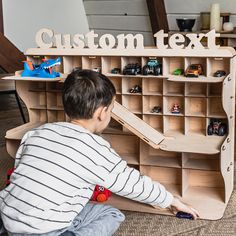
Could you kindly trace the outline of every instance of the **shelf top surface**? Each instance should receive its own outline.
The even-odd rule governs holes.
[[[164,49],[160,49],[153,47],[149,47],[141,49],[116,49],[114,48],[105,50],[101,48],[94,49],[84,48],[82,50],[73,48],[69,49],[65,49],[51,48],[47,49],[37,48],[31,48],[26,51],[25,55],[30,56],[35,56],[44,55],[51,56],[49,55],[58,56],[103,56],[139,56],[149,57],[153,56],[164,57],[171,57],[175,56],[180,57],[233,57],[235,54],[235,50],[231,47],[221,47],[218,49],[212,49],[204,48],[200,50],[188,49],[168,49],[170,48]]]
[[[224,136],[218,136],[214,135],[212,136],[208,136],[201,134],[195,134],[193,133],[185,135],[179,133],[170,132],[163,134],[165,135],[165,139],[161,142],[160,147],[160,149],[165,151],[182,152],[194,153],[209,154],[215,154],[220,152],[221,146],[226,137]]]

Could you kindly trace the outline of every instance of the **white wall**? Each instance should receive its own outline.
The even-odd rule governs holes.
[[[52,29],[59,33],[67,33],[71,34],[80,33],[87,33],[89,30],[87,19],[84,8],[83,1],[81,0],[11,0],[3,0],[4,33],[6,37],[22,51],[25,51],[27,48],[36,47],[35,39],[35,35],[38,30],[45,27]]]
[[[99,36],[103,34],[108,33],[113,35],[122,34],[122,33],[126,34],[130,33],[135,34],[140,33],[144,35],[144,45],[152,45],[154,44],[151,26],[147,7],[146,0],[84,0],[84,5],[86,13],[88,20],[90,30],[94,30]]]

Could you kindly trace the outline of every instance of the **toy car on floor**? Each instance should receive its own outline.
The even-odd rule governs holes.
[[[54,67],[61,64],[61,58],[58,57],[57,59],[43,59],[43,61],[41,64],[37,65],[32,63],[32,61],[25,61],[24,64],[24,69],[21,75],[23,77],[32,77],[49,78],[53,78],[60,77],[60,73],[53,70]]]
[[[226,75],[226,72],[223,70],[218,70],[212,75],[215,77],[221,77]]]
[[[134,75],[141,74],[141,66],[137,63],[129,63],[131,64],[127,64],[124,69],[123,72],[124,75]]]
[[[159,106],[154,106],[151,111],[153,113],[160,113],[161,111],[161,107]]]
[[[184,212],[180,211],[181,212],[177,212],[176,217],[180,218],[185,219],[193,220],[194,219],[192,215],[189,213]]]
[[[203,68],[201,64],[193,64],[189,65],[185,72],[185,76],[188,77],[198,77],[198,76],[203,74]]]
[[[136,85],[130,89],[129,92],[132,93],[141,93],[142,92],[142,88],[138,85]]]
[[[217,119],[213,119],[213,121],[212,119],[209,125],[208,124],[207,131],[208,135],[212,135],[215,134],[219,136],[224,136],[227,132],[227,125],[223,123],[222,122],[222,121]]]
[[[162,66],[160,62],[156,59],[149,59],[147,63],[143,68],[143,75],[153,74],[154,75],[158,75],[162,74]]]

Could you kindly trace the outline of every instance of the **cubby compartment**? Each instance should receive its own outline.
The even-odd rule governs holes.
[[[46,109],[47,104],[46,97],[46,93],[45,91],[39,92],[41,91],[35,92],[33,92],[29,91],[29,95],[30,101],[29,99],[30,104],[29,108],[34,109]]]
[[[163,75],[173,75],[176,70],[179,69],[183,71],[184,73],[185,64],[184,57],[167,57],[169,58],[164,58],[163,61]]]
[[[186,57],[185,60],[185,70],[192,64],[199,64],[201,65],[203,70],[203,74],[202,75],[206,76],[207,72],[207,62],[205,57]]]
[[[164,125],[163,130],[164,128],[164,134],[171,135],[185,134],[184,133],[184,117],[178,116],[164,116]]]
[[[217,71],[221,70],[224,71],[228,76],[230,69],[230,58],[216,57],[212,58],[207,58],[207,76],[214,76],[214,73]]]
[[[171,96],[183,96],[184,94],[185,88],[185,84],[182,82],[174,82],[166,80],[164,80],[163,93],[164,95]]]
[[[188,116],[198,116],[205,117],[206,115],[206,98],[198,97],[186,97],[185,100],[185,115]]]
[[[142,175],[152,176],[152,180],[156,181],[162,184],[166,187],[166,189],[172,193],[177,195],[181,195],[181,186],[182,178],[181,169],[177,168],[159,167],[148,165],[141,165],[140,167],[140,171]]]
[[[102,73],[105,74],[109,74],[113,72],[112,70],[115,69],[119,69],[120,71],[118,74],[121,74],[122,71],[121,70],[121,58],[119,57],[102,57]]]
[[[61,93],[63,88],[63,83],[61,82],[47,82],[46,87],[46,91],[48,92]]]
[[[203,201],[205,200],[209,200],[209,198],[212,198],[212,201],[216,199],[220,201],[224,201],[224,181],[222,176],[220,172],[218,171],[197,170],[191,169],[183,169],[183,193],[182,191],[183,197],[195,197],[198,195]]]
[[[34,82],[30,81],[29,84],[28,89],[29,87],[29,92],[45,92],[46,90],[46,83],[44,82]]]
[[[57,92],[47,92],[47,109],[54,110],[62,110],[62,111],[64,110],[63,106],[62,97],[61,93]]]
[[[116,91],[116,94],[121,94],[122,92],[122,78],[120,77],[109,77],[110,81],[112,82],[115,87]]]
[[[132,112],[136,114],[142,114],[142,96],[138,95],[122,95],[122,105]]]
[[[65,114],[63,110],[62,111],[56,110],[48,110],[47,112],[48,122],[62,122],[66,120]]]
[[[183,116],[184,114],[184,97],[177,97],[169,96],[167,97],[163,97],[163,111],[164,115],[168,115]]]
[[[142,91],[142,79],[141,77],[137,77],[133,76],[134,77],[122,77],[122,94],[129,94],[140,95],[143,93],[141,92],[135,93],[134,91],[132,94],[131,89],[135,89],[135,86],[139,86],[141,89]]]
[[[199,117],[185,117],[185,133],[186,135],[199,134],[206,135],[206,119],[204,116],[203,118]]]
[[[128,164],[138,165],[139,163],[139,139],[137,136],[131,135],[126,133],[126,135],[112,134],[104,133],[103,132],[102,137],[108,140],[111,145],[111,146],[123,159],[127,161]]]
[[[83,56],[82,59],[82,65],[83,69],[89,69],[99,72],[101,72],[101,57],[99,56]]]
[[[162,116],[152,115],[143,115],[143,120],[148,124],[158,131],[162,133],[163,133],[163,118]]]
[[[207,115],[212,118],[216,117],[218,118],[222,118],[226,117],[226,115],[223,109],[222,102],[222,101],[221,97],[210,97],[206,100],[208,101],[207,106],[207,111],[208,111]]]
[[[147,165],[163,167],[170,167],[181,168],[181,153],[173,152],[169,152],[163,151],[159,149],[155,149],[153,148],[149,145],[144,142],[141,141],[140,146],[140,164],[143,165]]]
[[[209,155],[205,154],[187,153],[183,153],[182,156],[182,167],[186,169],[210,170],[219,171],[220,171],[220,155],[218,154]]]
[[[146,114],[161,115],[163,110],[163,100],[162,96],[143,96],[143,113]]]
[[[143,77],[142,82],[143,95],[162,95],[163,93],[163,79],[159,78],[147,77]]]
[[[221,97],[222,93],[222,83],[209,83],[208,86],[208,95],[209,97],[213,97],[218,96],[216,97]]]
[[[188,82],[187,84],[186,82],[185,90],[185,94],[186,96],[195,97],[206,97],[207,93],[207,84],[203,83],[192,82]]]
[[[82,57],[78,56],[64,56],[63,59],[64,73],[68,74],[72,72],[74,70],[83,68],[82,67]]]
[[[33,108],[29,108],[29,118],[33,120],[35,121],[33,122],[47,122],[47,112],[46,108],[35,108],[31,107]]]

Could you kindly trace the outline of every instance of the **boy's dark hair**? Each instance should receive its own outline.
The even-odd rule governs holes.
[[[63,103],[65,112],[70,118],[81,119],[91,119],[96,109],[101,106],[105,107],[110,105],[114,96],[115,96],[116,92],[115,88],[111,81],[104,75],[94,71],[90,70],[76,70],[69,74],[64,83],[62,95]]]

